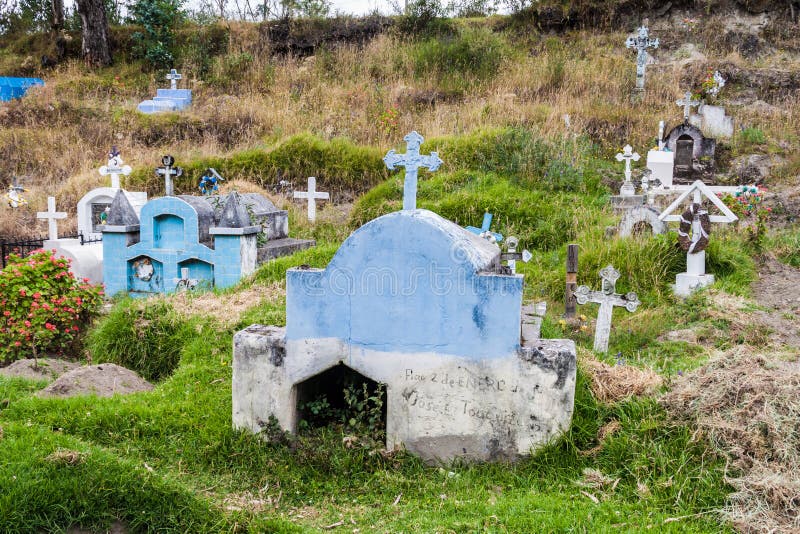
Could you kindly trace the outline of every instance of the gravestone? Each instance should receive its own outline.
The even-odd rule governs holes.
[[[175,159],[170,155],[166,155],[162,157],[162,166],[155,169],[156,176],[161,176],[165,181],[165,196],[173,196],[174,192],[174,184],[173,177],[176,178],[182,176],[184,170],[180,167],[175,167]]]
[[[304,192],[300,191],[294,191],[293,198],[298,199],[307,199],[307,212],[308,220],[313,223],[316,219],[316,200],[327,200],[331,197],[328,192],[316,192],[316,177],[309,177],[307,191]]]
[[[671,188],[673,179],[675,160],[675,153],[667,149],[665,138],[665,125],[664,121],[659,121],[659,132],[657,141],[658,145],[657,149],[648,150],[646,166],[651,172],[649,180],[654,186],[666,189]]]
[[[63,212],[55,212],[55,197],[48,197],[48,212],[38,212],[37,218],[49,220],[49,238],[43,242],[43,248],[47,250],[53,250],[56,257],[63,257],[70,260],[69,269],[77,279],[87,279],[94,284],[102,284],[102,257],[98,255],[99,243],[85,244],[81,239],[69,238],[58,238],[57,220],[66,218],[67,214]]]
[[[192,104],[192,91],[189,89],[177,89],[177,83],[182,77],[174,68],[166,75],[166,79],[170,81],[170,89],[157,89],[157,96],[151,100],[145,100],[138,105],[137,110],[142,113],[149,114],[163,112],[175,112],[183,110]]]
[[[674,153],[673,184],[690,184],[698,178],[708,182],[712,179],[715,166],[715,159],[716,141],[710,138],[706,138],[698,128],[687,123],[683,123],[672,129],[666,139],[666,148]]]
[[[668,229],[666,223],[659,219],[660,211],[651,206],[647,205],[642,205],[625,211],[618,228],[618,235],[621,237],[627,237],[646,234],[648,232],[654,235],[666,233]]]
[[[721,106],[714,106],[704,104],[699,107],[697,114],[693,114],[689,119],[689,123],[693,125],[712,137],[730,139],[734,133],[734,121],[732,117],[726,115],[725,108]]]
[[[443,162],[439,158],[437,153],[433,152],[429,155],[420,155],[420,146],[424,141],[423,137],[414,130],[403,138],[407,145],[407,154],[397,154],[394,150],[390,150],[383,159],[389,170],[394,170],[397,166],[405,167],[403,210],[410,210],[416,209],[416,204],[418,173],[418,169],[425,168],[432,172],[436,171]]]
[[[644,202],[644,195],[635,195],[635,187],[631,179],[632,175],[631,165],[631,161],[638,161],[640,158],[640,154],[633,152],[631,145],[627,145],[623,148],[623,152],[616,155],[616,160],[620,162],[625,161],[624,181],[621,187],[619,195],[612,195],[611,200],[612,204],[615,209],[629,209],[637,206],[641,206]]]
[[[698,180],[689,187],[684,189],[682,193],[659,217],[662,221],[672,221],[681,223],[678,232],[681,246],[687,253],[687,271],[676,276],[675,294],[684,297],[701,288],[713,284],[714,280],[714,275],[705,272],[705,250],[708,243],[711,223],[727,223],[737,221],[738,217],[721,201],[710,187]],[[704,197],[720,210],[723,215],[710,215],[703,204]],[[677,208],[691,197],[692,201],[688,208],[681,215],[673,214]]]
[[[286,327],[255,325],[235,334],[233,372],[233,427],[261,433],[272,418],[286,431],[296,432],[300,416],[298,401],[308,397],[310,383],[317,383],[342,366],[386,387],[386,446],[390,449],[404,448],[428,460],[448,462],[456,458],[485,460],[515,458],[544,445],[569,428],[573,409],[576,367],[574,342],[567,340],[540,340],[521,342],[523,276],[502,273],[500,248],[430,211],[413,208],[416,199],[404,198],[404,209],[368,222],[348,237],[325,269],[292,268],[286,274]],[[417,194],[414,185],[405,188],[406,195]]]
[[[472,233],[480,236],[496,243],[502,242],[503,238],[502,234],[490,230],[493,218],[493,214],[485,212],[483,217],[482,226],[479,228],[472,226],[466,226],[465,229]]]
[[[640,304],[638,297],[633,291],[623,295],[615,293],[616,283],[621,274],[613,266],[609,265],[599,271],[602,282],[601,291],[593,291],[587,286],[583,285],[577,288],[575,297],[578,304],[596,303],[600,304],[595,329],[594,351],[602,353],[607,353],[614,307],[623,307],[630,312],[634,312]]]
[[[23,97],[31,87],[38,86],[44,86],[45,82],[39,78],[2,77],[0,77],[0,102],[4,102]]]
[[[649,34],[649,30],[645,23],[638,29],[636,37],[628,37],[626,41],[626,47],[636,49],[637,53],[636,86],[636,91],[643,91],[645,82],[645,73],[647,64],[653,61],[647,50],[649,48],[658,48],[659,44],[658,38],[654,39],[650,39]]]

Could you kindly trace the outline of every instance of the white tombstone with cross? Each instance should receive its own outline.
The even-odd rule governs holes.
[[[174,166],[175,160],[171,155],[166,155],[162,157],[162,167],[157,168],[155,171],[157,176],[162,176],[165,181],[165,196],[174,196],[174,188],[173,177],[177,178],[181,176],[183,172],[182,168]]]
[[[728,223],[735,222],[738,218],[719,198],[712,189],[701,181],[697,180],[682,192],[683,193],[658,216],[661,221],[680,222],[679,237],[681,246],[687,253],[687,271],[676,276],[675,294],[684,297],[689,295],[697,289],[713,284],[714,280],[714,275],[705,272],[705,250],[708,243],[711,223]],[[703,205],[703,198],[709,200],[723,215],[710,215]],[[692,204],[680,215],[674,214],[675,210],[691,197]]]
[[[316,191],[316,177],[308,177],[308,190],[304,192],[302,191],[295,191],[293,194],[293,198],[298,199],[307,199],[307,212],[308,220],[313,223],[316,219],[316,200],[327,200],[331,197],[328,192],[320,192]]]
[[[691,108],[694,107],[700,106],[701,102],[700,100],[696,100],[692,98],[692,94],[690,91],[686,91],[683,99],[676,100],[676,105],[683,107],[684,113],[684,122],[688,123],[690,118],[691,112]]]
[[[645,23],[638,29],[636,37],[629,37],[626,41],[626,47],[636,49],[637,53],[636,87],[637,91],[644,91],[645,75],[646,66],[651,59],[647,51],[648,48],[658,48],[659,44],[658,38],[652,40],[649,36],[649,30]]]
[[[53,250],[56,257],[64,257],[71,261],[69,268],[77,279],[86,279],[90,282],[96,284],[102,283],[102,243],[85,243],[81,238],[59,238],[58,233],[57,221],[67,217],[67,213],[56,211],[55,197],[50,196],[48,200],[48,212],[37,212],[37,219],[48,220],[48,230],[49,238],[43,242],[43,248],[47,250]]]
[[[170,90],[178,90],[177,82],[182,79],[182,75],[178,73],[176,69],[171,69],[169,73],[166,75],[166,79],[170,81]]]
[[[631,180],[632,173],[631,166],[631,161],[639,161],[640,157],[639,153],[633,152],[631,145],[627,145],[623,148],[623,152],[616,154],[616,159],[620,162],[625,161],[625,169],[624,173],[625,179],[620,191],[620,196],[631,196],[635,194],[635,187]]]
[[[648,150],[646,167],[651,171],[649,179],[649,188],[658,188],[669,189],[672,187],[674,171],[674,153],[670,151],[665,150],[665,143],[664,139],[665,127],[664,121],[659,121],[659,131],[657,143],[657,149]],[[648,195],[648,200],[652,201],[652,195]]]
[[[413,131],[403,138],[407,145],[407,150],[405,154],[398,154],[394,150],[390,150],[383,159],[389,170],[395,170],[396,167],[401,166],[405,168],[403,210],[416,210],[416,204],[418,173],[418,168],[426,168],[432,172],[436,171],[443,162],[435,151],[428,155],[420,155],[420,146],[425,140],[419,133]]]
[[[37,219],[46,220],[48,221],[48,230],[49,240],[53,241],[58,239],[58,231],[57,220],[64,219],[68,216],[66,212],[56,212],[56,206],[55,197],[50,196],[47,198],[48,212],[37,212]]]
[[[614,307],[623,307],[630,312],[634,312],[638,307],[640,302],[636,293],[630,292],[624,295],[616,294],[616,283],[620,276],[620,272],[610,265],[600,270],[600,276],[602,280],[601,291],[592,291],[588,286],[582,285],[575,290],[575,297],[578,304],[596,303],[600,305],[596,322],[594,348],[596,352],[604,353],[608,351],[608,347]]]

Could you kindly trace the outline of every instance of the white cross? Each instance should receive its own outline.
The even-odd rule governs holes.
[[[44,219],[48,220],[49,240],[57,240],[58,236],[57,219],[64,219],[67,217],[67,213],[63,212],[56,212],[56,208],[55,197],[49,196],[47,201],[48,205],[48,212],[37,212],[37,219]]]
[[[119,178],[120,174],[127,176],[131,174],[132,170],[130,166],[126,165],[123,165],[123,161],[120,156],[117,154],[110,157],[106,165],[99,168],[99,172],[102,176],[111,175],[111,187],[118,190],[120,187],[120,180]]]
[[[165,183],[166,196],[173,196],[173,190],[174,192],[172,176],[179,177],[182,175],[183,169],[179,167],[174,167],[174,157],[167,155],[162,158],[162,167],[156,169],[156,174],[164,177]]]
[[[648,56],[647,47],[658,48],[659,44],[658,38],[654,39],[649,39],[649,29],[644,25],[638,29],[637,37],[629,37],[626,41],[626,48],[635,48],[637,51],[637,76],[636,85],[637,89],[644,90],[645,72]]]
[[[329,192],[316,192],[316,177],[308,177],[308,192],[296,191],[293,194],[293,198],[298,199],[308,199],[307,211],[307,215],[310,222],[315,222],[316,218],[316,199],[329,199],[330,197]]]
[[[676,101],[676,105],[684,107],[684,121],[688,122],[690,116],[691,108],[700,105],[701,103],[700,101],[692,99],[692,94],[690,91],[686,91],[684,98]]]
[[[664,139],[665,123],[663,120],[659,122],[658,149],[659,151],[663,151],[664,149],[665,144]]]
[[[594,350],[603,353],[607,352],[614,306],[623,307],[633,313],[638,307],[640,302],[636,293],[630,292],[625,295],[615,293],[615,284],[621,274],[613,266],[609,265],[600,271],[602,282],[602,291],[592,291],[588,286],[582,285],[575,290],[575,297],[578,304],[596,303],[600,304],[597,318],[594,345]]]
[[[177,90],[177,81],[182,79],[182,75],[177,72],[176,69],[171,69],[169,73],[166,75],[166,79],[170,80],[171,86],[171,90]]]
[[[390,150],[383,159],[389,170],[394,170],[396,166],[402,166],[406,168],[404,186],[403,210],[416,210],[416,204],[418,173],[420,167],[426,168],[431,172],[436,171],[443,162],[438,156],[437,152],[433,152],[429,155],[420,155],[419,151],[424,138],[414,130],[403,138],[407,145],[407,154],[397,154],[394,150]]]
[[[616,155],[616,159],[620,162],[625,161],[625,181],[622,186],[621,191],[621,195],[632,195],[636,192],[631,180],[632,173],[631,168],[631,160],[635,161],[639,161],[640,157],[639,153],[633,152],[631,145],[627,145],[623,148],[623,152]]]

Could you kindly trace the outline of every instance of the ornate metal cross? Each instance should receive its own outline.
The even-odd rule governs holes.
[[[316,192],[316,177],[308,177],[308,188],[307,192],[297,191],[293,192],[293,198],[298,199],[307,199],[308,203],[307,208],[307,215],[310,222],[315,222],[316,216],[316,199],[329,199],[330,197],[329,192]]]
[[[165,180],[165,196],[173,196],[174,190],[172,177],[181,177],[183,169],[179,167],[174,167],[175,159],[170,155],[162,156],[162,163],[163,167],[160,167],[155,170],[156,175],[163,176]]]
[[[701,101],[692,99],[692,94],[690,91],[686,91],[683,99],[676,100],[676,105],[684,107],[684,122],[687,123],[689,119],[692,106],[693,107],[700,106]]]
[[[113,146],[109,154],[107,165],[99,167],[99,172],[102,176],[111,175],[111,187],[115,189],[120,189],[120,174],[127,176],[131,174],[132,170],[130,166],[124,165],[116,146]]]
[[[177,90],[177,81],[182,79],[182,75],[178,73],[176,69],[171,69],[169,73],[165,77],[170,81],[171,86],[170,87],[171,90]]]
[[[56,208],[55,197],[49,196],[47,200],[48,206],[48,212],[37,212],[37,219],[44,219],[48,220],[48,228],[49,240],[57,240],[58,236],[57,219],[64,219],[67,217],[67,213],[63,212],[56,212]]]
[[[433,152],[429,155],[421,155],[419,151],[424,138],[414,130],[403,138],[407,145],[407,154],[397,154],[394,150],[390,150],[383,159],[389,170],[395,170],[396,166],[404,166],[405,170],[403,209],[408,210],[416,209],[416,204],[418,173],[418,168],[426,168],[432,172],[436,171],[443,162],[438,156],[437,152]]]
[[[615,293],[615,285],[621,274],[613,266],[609,265],[599,271],[602,282],[602,291],[593,291],[587,286],[583,285],[578,287],[575,292],[575,297],[578,304],[596,303],[600,304],[597,318],[594,345],[594,350],[603,353],[607,352],[614,306],[623,307],[630,312],[634,312],[638,307],[640,302],[636,293],[630,292],[625,295]]]
[[[649,39],[649,30],[647,26],[643,24],[639,29],[636,37],[628,37],[626,44],[626,48],[635,48],[637,51],[637,72],[636,87],[639,91],[644,89],[645,75],[645,71],[648,58],[647,48],[658,48],[659,44],[658,38],[654,39]]]
[[[623,152],[616,155],[616,159],[620,162],[625,161],[625,180],[621,188],[620,194],[624,196],[630,196],[635,194],[635,188],[631,180],[632,171],[631,170],[631,161],[639,161],[640,157],[639,153],[633,152],[631,145],[627,145],[623,148]]]

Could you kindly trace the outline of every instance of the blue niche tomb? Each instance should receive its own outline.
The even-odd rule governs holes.
[[[19,98],[22,98],[31,87],[36,86],[45,86],[44,80],[37,78],[3,77],[0,77],[0,101],[8,101]]]
[[[113,295],[122,292],[138,295],[172,292],[179,287],[228,287],[255,269],[257,257],[257,235],[262,228],[250,224],[249,217],[236,192],[228,195],[223,209],[216,218],[214,209],[204,198],[189,196],[170,196],[153,199],[142,207],[140,220],[125,195],[118,193],[113,201],[103,233],[103,274],[107,295]]]

